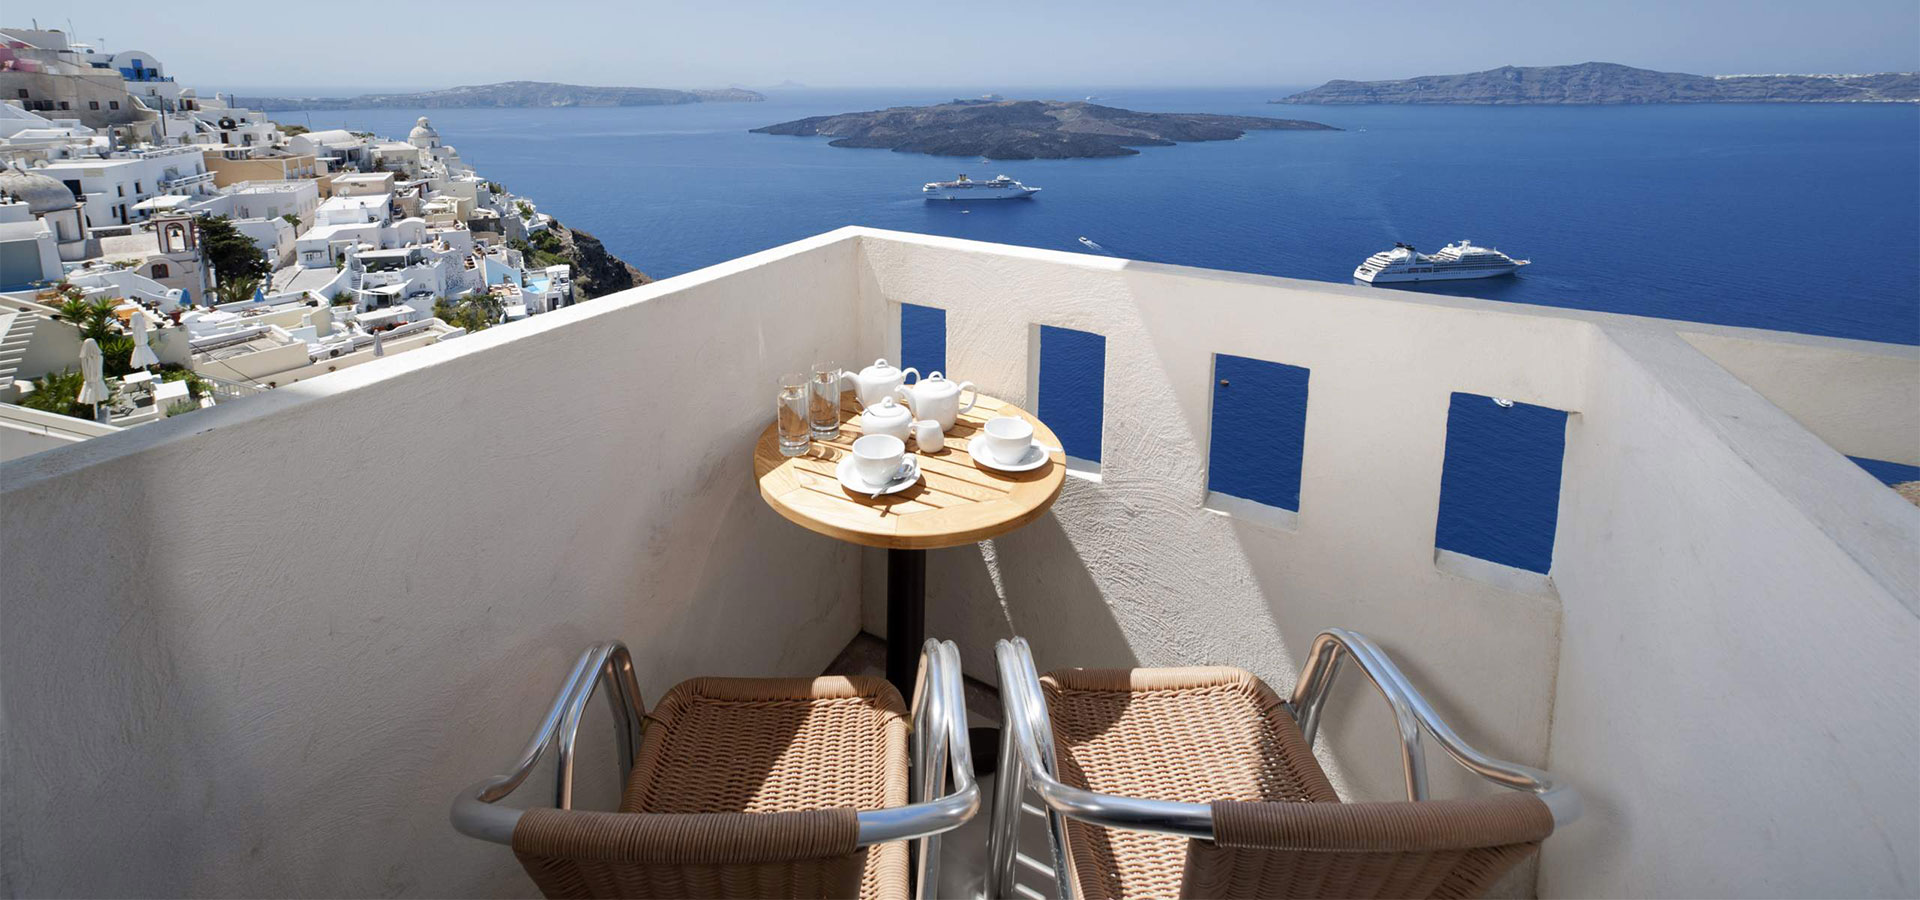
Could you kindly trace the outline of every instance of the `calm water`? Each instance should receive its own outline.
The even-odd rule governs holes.
[[[803,116],[944,100],[980,91],[784,92],[763,103],[609,109],[428,111],[441,135],[485,176],[537,200],[545,211],[601,237],[611,250],[656,277],[670,276],[851,223],[1080,252],[1082,235],[1121,257],[1341,282],[1361,259],[1400,240],[1428,249],[1465,236],[1535,262],[1523,275],[1426,290],[1505,300],[1913,344],[1920,343],[1920,107],[1847,105],[1580,107],[1292,107],[1264,104],[1277,89],[1099,92],[1098,101],[1137,109],[1271,115],[1324,121],[1347,131],[1254,133],[1239,141],[1154,148],[1123,159],[997,162],[830,148],[824,139],[749,135],[746,129]],[[1463,538],[1479,555],[1538,568],[1537,516],[1443,500],[1443,508],[1487,521]],[[1478,425],[1450,437],[1451,452],[1497,476],[1518,466],[1557,473],[1556,441],[1524,442]],[[964,171],[981,177],[1003,172],[1045,191],[1033,202],[961,207],[918,200],[918,184]],[[404,136],[420,110],[353,110],[285,114],[281,120]],[[1510,479],[1487,496],[1552,508],[1553,495],[1517,499]],[[1071,97],[1086,91],[1036,90],[1017,95]],[[1450,460],[1447,493],[1463,484]]]

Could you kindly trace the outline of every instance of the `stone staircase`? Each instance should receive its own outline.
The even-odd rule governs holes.
[[[18,369],[24,359],[29,344],[40,317],[25,311],[0,312],[0,392],[12,388]]]

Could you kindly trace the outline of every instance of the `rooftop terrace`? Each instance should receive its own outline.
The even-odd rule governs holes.
[[[1332,285],[850,228],[206,410],[0,465],[0,879],[17,895],[524,895],[532,889],[510,853],[449,829],[448,799],[516,751],[582,647],[610,637],[627,641],[649,698],[690,675],[814,675],[862,633],[884,634],[885,556],[793,527],[759,498],[749,461],[778,375],[817,360],[900,359],[902,308],[943,310],[946,369],[1046,418],[1038,327],[1065,327],[1105,338],[1098,464],[1072,473],[1052,513],[1000,539],[929,555],[927,634],[957,641],[969,677],[994,683],[993,640],[1018,633],[1031,642],[1039,667],[1240,664],[1285,690],[1323,628],[1352,627],[1384,645],[1461,733],[1488,753],[1555,772],[1586,798],[1587,816],[1553,837],[1511,890],[1543,896],[1914,895],[1920,883],[1920,512],[1845,457],[1920,464],[1920,352],[1916,348]],[[1552,562],[1543,576],[1435,549],[1450,400],[1461,392],[1567,411]],[[1209,490],[1218,355],[1281,363],[1310,372],[1295,510],[1237,500]],[[1360,689],[1334,696],[1317,752],[1345,798],[1395,798],[1401,778],[1392,723]],[[1486,791],[1462,773],[1433,768],[1436,797]],[[397,462],[404,475],[370,477],[369,464]]]

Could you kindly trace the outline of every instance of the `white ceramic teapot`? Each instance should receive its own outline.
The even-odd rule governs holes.
[[[978,393],[971,382],[956,383],[948,380],[938,370],[925,377],[917,379],[916,384],[899,388],[897,393],[906,399],[915,419],[929,419],[938,421],[943,432],[952,430],[958,415],[972,409],[978,398]],[[974,396],[963,405],[960,401],[960,394],[970,390],[974,391]]]
[[[902,370],[891,365],[883,358],[856,373],[846,372],[844,376],[852,381],[856,395],[863,409],[879,404],[883,399],[894,395],[905,383],[906,376],[910,373],[918,381],[919,373],[912,367]]]
[[[867,406],[860,418],[860,429],[865,434],[885,434],[894,436],[905,442],[910,432],[914,417],[907,407],[895,402],[894,398],[890,396],[881,399],[879,403]]]

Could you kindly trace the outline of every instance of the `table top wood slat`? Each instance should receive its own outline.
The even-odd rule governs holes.
[[[1036,439],[1051,447],[1060,445],[1054,433],[1030,413],[999,399],[981,395],[972,411],[961,416],[947,433],[943,452],[931,455],[918,454],[923,479],[908,489],[878,498],[848,492],[836,479],[836,467],[850,452],[852,442],[862,435],[858,422],[859,411],[851,391],[842,396],[842,432],[836,440],[815,441],[807,455],[788,458],[779,454],[775,426],[769,424],[754,448],[754,471],[763,499],[785,518],[816,532],[861,545],[897,549],[929,549],[962,545],[988,539],[1024,525],[1045,513],[1059,495],[1066,477],[1063,454],[1051,453],[1048,465],[1027,473],[1005,473],[977,466],[966,449],[970,440],[989,419],[1001,415],[1020,415],[1033,425]]]

